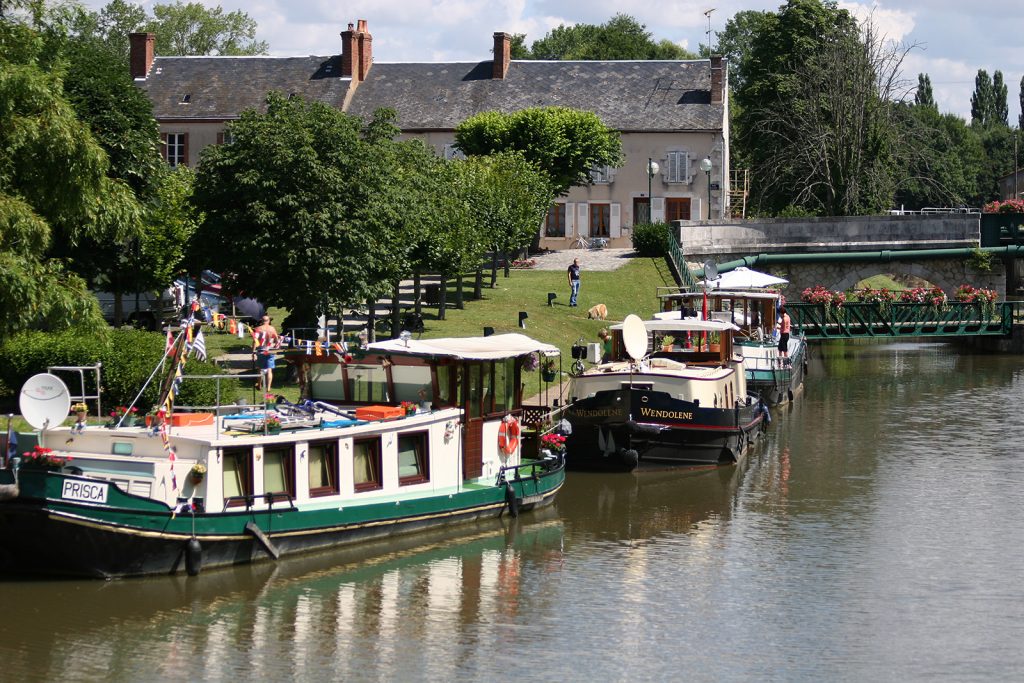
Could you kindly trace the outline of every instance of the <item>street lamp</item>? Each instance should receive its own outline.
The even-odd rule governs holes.
[[[705,172],[707,177],[708,197],[708,220],[711,220],[711,188],[710,175],[712,168],[712,163],[709,157],[705,157],[700,163],[700,168]]]
[[[652,191],[651,189],[653,176],[659,172],[659,165],[650,158],[648,160],[647,172],[648,176],[648,215],[647,220],[648,224],[653,223],[653,204]]]

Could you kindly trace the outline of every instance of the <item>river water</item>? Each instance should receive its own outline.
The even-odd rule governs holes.
[[[1024,664],[1024,361],[1016,357],[966,355],[947,345],[894,344],[817,346],[805,391],[791,407],[776,412],[769,434],[740,466],[713,470],[602,474],[571,473],[555,507],[537,514],[322,555],[185,577],[116,581],[0,582],[0,681],[468,680],[917,681],[1022,680]]]

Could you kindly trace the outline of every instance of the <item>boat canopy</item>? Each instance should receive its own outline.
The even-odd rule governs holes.
[[[724,290],[717,290],[686,292],[678,292],[669,294],[661,295],[661,299],[690,300],[702,300],[706,293],[709,299],[713,298],[718,299],[748,299],[752,300],[759,299],[778,299],[780,295],[776,292],[768,291]]]
[[[731,289],[755,289],[788,284],[788,280],[741,266],[730,271],[723,273],[713,280],[706,280],[702,283],[708,290]]]
[[[552,345],[537,341],[528,336],[516,333],[510,333],[479,337],[446,338],[414,340],[393,339],[369,344],[367,349],[374,352],[433,357],[444,357],[465,360],[492,360],[516,357],[536,352],[547,354],[558,354],[558,348]]]
[[[659,319],[643,321],[647,331],[676,331],[709,332],[738,331],[741,329],[730,322],[717,320],[703,320],[696,318],[679,318],[668,320]],[[622,330],[622,324],[612,325],[611,330]]]

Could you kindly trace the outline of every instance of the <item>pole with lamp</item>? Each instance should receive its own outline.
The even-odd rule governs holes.
[[[660,166],[650,158],[648,160],[647,172],[648,178],[648,224],[653,223],[653,208],[652,185],[652,177],[659,172]]]
[[[712,168],[712,163],[709,157],[705,157],[700,163],[700,168],[705,172],[707,177],[708,199],[708,212],[707,210],[708,220],[711,220],[711,188],[710,175]]]

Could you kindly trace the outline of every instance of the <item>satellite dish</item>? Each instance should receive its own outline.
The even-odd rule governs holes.
[[[71,402],[69,391],[67,387],[60,378],[48,373],[41,373],[30,378],[22,387],[19,399],[19,405],[21,414],[32,427],[43,430],[60,425],[69,414]]]
[[[712,261],[708,261],[703,264],[703,268],[705,281],[712,281],[718,279],[719,275],[717,265]]]
[[[625,319],[623,323],[622,332],[623,341],[627,354],[634,360],[640,360],[647,354],[647,330],[643,320],[634,314],[630,314]]]

